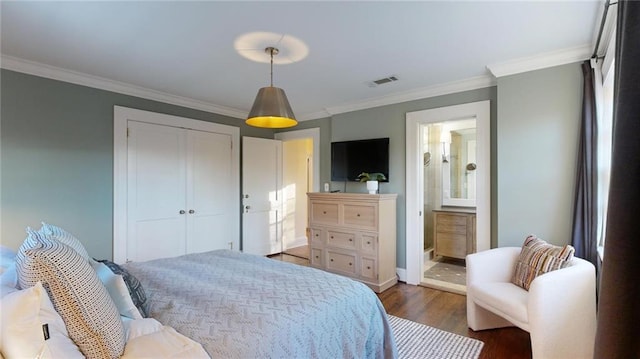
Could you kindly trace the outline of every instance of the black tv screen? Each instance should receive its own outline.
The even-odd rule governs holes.
[[[374,139],[347,141],[331,143],[331,181],[358,181],[358,175],[363,172],[372,173],[382,173],[387,178],[384,182],[388,182],[389,178],[389,138]]]

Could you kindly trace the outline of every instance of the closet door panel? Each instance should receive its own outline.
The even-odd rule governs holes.
[[[185,214],[180,212],[185,210],[186,167],[184,130],[166,126],[130,121],[128,143],[128,201],[127,205],[128,223],[128,260],[141,261],[157,258],[174,256],[185,251]]]
[[[238,198],[233,198],[229,190],[232,186],[232,144],[230,135],[209,132],[188,130],[187,137],[187,243],[186,253],[190,253],[207,251],[215,249],[230,249],[230,242],[232,242],[232,228],[229,224],[232,220],[230,208],[238,208],[231,203]]]

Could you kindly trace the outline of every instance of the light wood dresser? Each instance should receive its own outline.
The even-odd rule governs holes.
[[[397,283],[396,266],[396,194],[325,193],[308,193],[308,209],[309,223],[308,234],[310,249],[310,266],[356,279],[366,284],[376,292],[380,293]]]
[[[465,258],[467,254],[476,253],[476,217],[475,210],[469,209],[441,209],[434,210],[434,229],[435,255],[461,259]]]

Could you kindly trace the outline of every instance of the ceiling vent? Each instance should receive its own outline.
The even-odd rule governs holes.
[[[390,83],[396,81],[398,81],[398,79],[396,75],[390,75],[390,76],[383,78],[371,81],[368,85],[370,86],[368,87],[376,87],[379,85]]]

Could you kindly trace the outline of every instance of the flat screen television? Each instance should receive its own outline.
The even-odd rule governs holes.
[[[389,138],[372,139],[336,142],[331,142],[331,181],[358,181],[357,177],[361,172],[376,173],[382,173],[387,178],[384,182],[388,182],[389,178]]]

